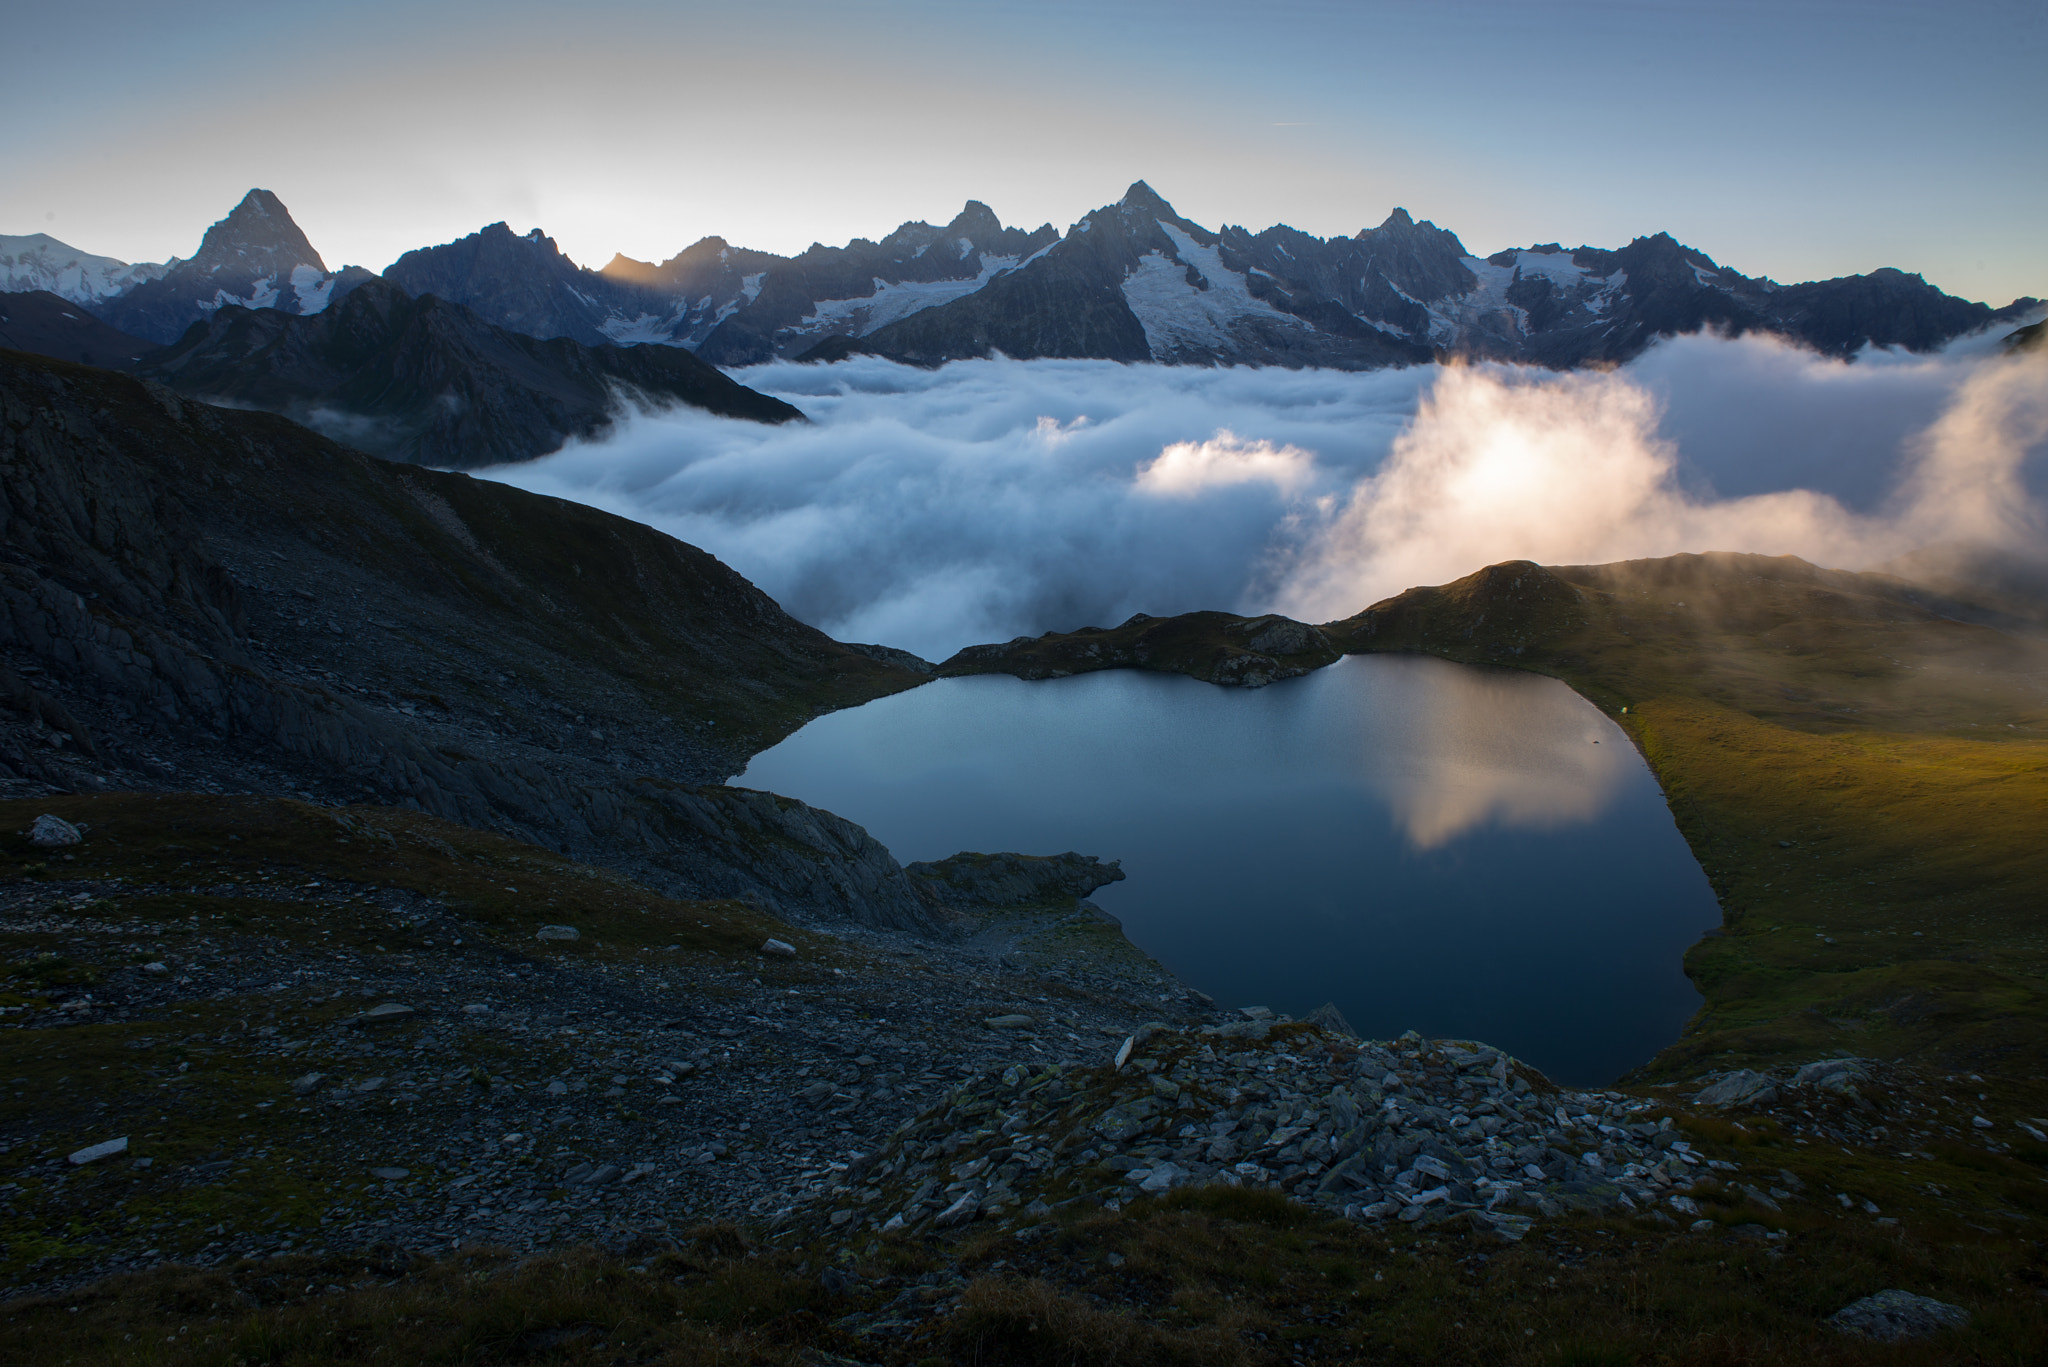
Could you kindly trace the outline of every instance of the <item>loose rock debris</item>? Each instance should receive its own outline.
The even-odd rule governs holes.
[[[1432,1225],[1460,1221],[1500,1241],[1520,1241],[1536,1219],[1572,1211],[1698,1216],[1688,1193],[1702,1176],[1737,1165],[1703,1157],[1676,1131],[1668,1107],[1616,1093],[1563,1090],[1502,1052],[1479,1043],[1405,1038],[1363,1043],[1305,1024],[1277,1024],[1263,1018],[1183,1028],[1150,1024],[1117,1049],[1114,1064],[1078,1067],[1020,1062],[974,1080],[897,1131],[880,1149],[814,1186],[806,1204],[826,1207],[824,1221],[843,1230],[946,1228],[981,1216],[1046,1215],[1083,1201],[1114,1207],[1134,1196],[1203,1183],[1276,1190],[1354,1220]]]

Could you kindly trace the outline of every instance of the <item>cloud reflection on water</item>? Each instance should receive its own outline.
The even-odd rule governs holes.
[[[1462,668],[1422,669],[1389,677],[1381,687],[1414,695],[1394,702],[1391,709],[1413,723],[1378,754],[1358,758],[1414,847],[1433,850],[1488,823],[1508,829],[1552,830],[1595,820],[1614,798],[1630,768],[1626,738],[1557,681],[1529,675]],[[1361,732],[1360,739],[1384,743],[1391,738],[1386,731]]]

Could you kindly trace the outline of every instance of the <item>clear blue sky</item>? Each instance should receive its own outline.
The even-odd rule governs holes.
[[[1455,230],[1479,253],[1546,240],[1611,246],[1662,229],[1743,271],[1791,281],[1899,265],[1971,299],[2048,293],[2048,4],[1984,0],[1931,4],[1802,0],[1689,4],[1598,0],[1450,3],[1307,0],[765,0],[733,4],[394,0],[71,0],[11,12],[0,102],[0,233],[48,232],[80,248],[138,261],[192,252],[201,231],[253,184],[277,191],[330,262],[382,268],[406,248],[447,240],[498,219],[547,230],[579,261],[600,266],[615,251],[660,260],[709,232],[773,251],[883,234],[908,217],[944,221],[969,197],[987,201],[1007,223],[1066,225],[1144,177],[1191,219],[1341,234],[1376,224],[1397,204]]]

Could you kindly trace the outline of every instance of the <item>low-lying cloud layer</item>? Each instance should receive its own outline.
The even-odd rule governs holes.
[[[1935,540],[2036,544],[2043,524],[2024,482],[2048,435],[2048,362],[1999,358],[1979,343],[1929,358],[1871,355],[1844,365],[1762,338],[1667,341],[1618,372],[1562,374],[1485,365],[1362,373],[1130,366],[1104,362],[962,362],[928,373],[865,357],[829,366],[764,365],[737,378],[803,407],[813,423],[772,428],[685,411],[628,417],[612,436],[491,477],[617,511],[713,551],[802,618],[842,639],[885,642],[938,660],[967,644],[1202,608],[1285,612],[1314,621],[1346,615],[1413,584],[1442,582],[1509,557],[1570,564],[1706,549],[1798,554],[1828,565],[1861,568]]]

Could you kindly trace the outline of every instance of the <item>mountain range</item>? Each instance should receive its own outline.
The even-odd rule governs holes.
[[[1006,228],[988,206],[972,200],[944,227],[909,221],[885,238],[779,256],[707,237],[658,265],[618,256],[598,271],[574,263],[539,229],[521,235],[499,222],[457,241],[405,253],[382,277],[412,296],[434,295],[510,332],[589,345],[665,344],[720,366],[872,354],[921,365],[991,355],[1367,369],[1455,356],[1566,367],[1627,361],[1659,337],[1708,329],[1779,334],[1836,357],[1873,345],[1924,351],[1970,331],[2024,319],[2040,302],[2026,297],[1999,309],[1956,298],[1900,269],[1790,285],[1743,275],[1661,232],[1613,249],[1542,244],[1475,257],[1454,233],[1397,209],[1378,227],[1326,240],[1285,226],[1212,230],[1187,219],[1142,181],[1067,230]],[[375,277],[359,266],[330,270],[274,194],[256,189],[207,232],[197,255],[157,266],[89,256],[43,235],[0,239],[0,288],[50,290],[126,333],[163,345],[229,306],[312,316]]]

